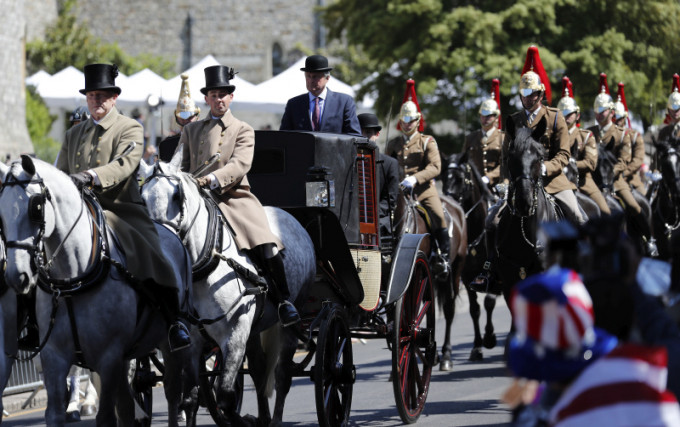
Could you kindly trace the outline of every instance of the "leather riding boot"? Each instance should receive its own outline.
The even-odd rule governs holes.
[[[166,288],[161,288],[159,301],[161,312],[168,326],[168,343],[171,352],[177,351],[189,347],[191,343],[190,333],[187,327],[179,318],[180,313],[179,296],[177,290]]]
[[[18,333],[19,335],[24,330],[27,332],[22,337],[18,339],[18,348],[25,351],[36,351],[40,344],[39,332],[38,330],[35,303],[35,292],[32,292],[27,295],[22,295],[17,297],[18,307],[17,311],[19,328]]]
[[[449,260],[450,244],[448,230],[447,228],[440,228],[433,233],[438,245],[440,253],[440,257],[437,262],[433,266],[433,273],[438,280],[445,280],[449,272],[449,266],[450,258]]]
[[[267,268],[268,268],[273,284],[270,288],[270,295],[274,301],[278,306],[278,313],[280,321],[284,327],[292,325],[300,321],[300,317],[294,305],[288,301],[290,295],[281,254],[277,253],[274,257],[265,260]]]

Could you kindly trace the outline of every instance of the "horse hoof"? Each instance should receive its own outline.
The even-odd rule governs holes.
[[[481,348],[477,347],[474,347],[471,352],[468,360],[471,361],[475,362],[484,360],[483,359],[483,354]]]
[[[442,371],[452,371],[453,369],[453,363],[451,360],[447,360],[441,359],[439,366],[439,370]]]
[[[81,421],[80,413],[76,411],[71,411],[73,412],[67,412],[65,418],[68,423]]]
[[[496,346],[497,342],[496,335],[493,333],[489,334],[485,334],[483,338],[483,343],[484,347],[488,349],[492,349]]]
[[[96,406],[92,405],[84,405],[81,407],[80,414],[82,416],[90,416],[95,415],[97,411]]]

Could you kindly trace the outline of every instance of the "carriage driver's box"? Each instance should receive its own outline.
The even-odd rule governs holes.
[[[263,205],[283,208],[294,216],[309,233],[316,248],[318,258],[332,269],[334,278],[343,284],[335,291],[341,293],[343,298],[370,311],[378,304],[381,271],[378,228],[378,205],[375,166],[376,151],[365,137],[347,135],[292,131],[256,131],[254,160],[248,178],[252,191]]]

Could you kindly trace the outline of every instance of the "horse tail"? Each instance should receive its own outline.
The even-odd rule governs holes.
[[[278,363],[282,345],[281,338],[283,334],[278,323],[276,325],[264,331],[260,335],[261,343],[265,356],[266,382],[265,393],[268,398],[272,397],[275,384],[275,369]]]

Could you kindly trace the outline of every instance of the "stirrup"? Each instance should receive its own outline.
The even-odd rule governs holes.
[[[659,255],[657,246],[654,237],[650,237],[650,239],[646,241],[646,249],[645,247],[648,256],[651,257],[658,257]]]
[[[180,321],[177,321],[170,325],[168,332],[168,343],[170,351],[173,352],[187,348],[191,345],[191,341],[189,332],[186,326]]]

